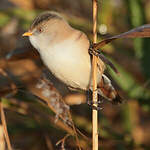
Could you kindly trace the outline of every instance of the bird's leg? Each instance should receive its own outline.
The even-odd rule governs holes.
[[[98,102],[88,101],[88,105],[93,109],[98,110],[102,110],[103,109],[100,104],[102,103],[100,102],[101,103]],[[97,104],[97,106],[96,106],[92,104]]]
[[[92,100],[92,93],[94,93],[90,90],[88,90],[87,93],[87,104],[93,109],[97,110],[101,110],[102,109],[101,105],[102,101],[100,101],[100,100],[95,102],[93,101]],[[94,106],[95,103],[97,106]],[[96,88],[96,90],[97,90],[97,89]]]
[[[100,57],[101,51],[99,50],[95,50],[92,45],[91,45],[88,50],[89,50],[89,54],[94,55],[98,57]]]
[[[91,44],[88,50],[89,52],[89,54],[94,55],[101,59],[101,60],[112,68],[114,72],[119,73],[118,71],[111,61],[110,61],[100,52],[102,51],[98,49],[98,50],[93,48],[92,44]]]

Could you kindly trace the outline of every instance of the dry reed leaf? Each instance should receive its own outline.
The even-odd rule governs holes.
[[[70,127],[67,125],[69,117],[67,114],[67,112],[65,112],[64,114],[63,109],[62,107],[59,111],[59,107],[61,107],[60,104],[57,103],[59,102],[55,102],[55,96],[56,96],[54,91],[50,91],[51,92],[50,93],[46,93],[49,92],[49,90],[45,89],[48,87],[45,88],[44,86],[45,90],[44,89],[42,90],[43,87],[41,85],[40,89],[39,87],[29,86],[28,89],[32,94],[39,98],[40,98],[41,101],[46,102],[44,103],[48,105],[48,106],[56,115],[55,119],[52,121],[56,123],[56,124],[60,122],[62,122],[58,120],[57,116],[59,115],[59,117],[66,123],[62,123],[61,125],[61,129],[62,128],[69,133],[73,135],[74,133],[74,132],[71,127]],[[49,98],[51,97],[52,99]],[[44,96],[43,94],[44,92]],[[60,127],[60,124],[59,125]]]
[[[113,41],[113,40],[125,38],[143,38],[150,37],[150,24],[145,24],[147,25],[143,25],[139,27],[135,28],[121,34],[110,37],[99,42],[94,44],[94,46],[93,44],[94,49],[99,49],[109,43]]]
[[[76,129],[74,124],[72,120],[72,117],[70,111],[70,107],[67,105],[65,103],[62,98],[60,94],[53,85],[50,81],[45,78],[44,77],[41,81],[41,83],[36,86],[38,90],[39,88],[41,93],[42,94],[39,94],[43,96],[42,100],[46,101],[50,109],[54,112],[55,112],[56,116],[55,122],[59,121],[58,120],[58,118],[60,118],[64,121],[64,125],[66,125],[70,128],[71,126],[72,131],[72,135],[74,135],[76,139],[76,140],[79,150],[81,150],[81,149],[78,137],[77,132],[80,134],[79,130]],[[82,133],[81,135],[83,135]]]

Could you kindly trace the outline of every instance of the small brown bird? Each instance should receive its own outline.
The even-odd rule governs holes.
[[[88,50],[89,50],[90,44],[89,40],[86,35],[82,32],[71,27],[61,15],[55,12],[48,11],[43,13],[36,17],[31,26],[29,30],[22,35],[25,36],[29,36],[29,39],[32,45],[37,49],[40,54],[41,58],[50,71],[59,79],[72,89],[78,89],[86,91],[90,89],[92,91],[92,81],[91,74],[92,70],[91,61],[91,57]],[[102,79],[100,80],[101,75],[100,74],[105,68],[104,64],[99,58],[98,63],[98,67],[97,80],[98,94],[105,98],[114,103],[121,103],[121,99],[116,91],[112,85],[111,82],[106,75],[102,74]]]

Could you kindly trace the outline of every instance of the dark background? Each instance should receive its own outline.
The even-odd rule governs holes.
[[[36,83],[38,82],[45,69],[40,59],[38,54],[30,44],[27,38],[23,38],[22,34],[27,31],[33,19],[41,12],[45,10],[55,10],[62,13],[72,26],[85,32],[92,41],[92,0],[0,0],[0,92],[1,102],[3,105],[9,134],[12,147],[19,150],[46,150],[61,149],[61,146],[56,146],[56,142],[63,138],[67,133],[71,133],[70,129],[67,127],[63,121],[57,121],[57,116],[46,106],[41,103],[33,94],[41,97],[41,93],[37,89]],[[107,70],[115,81],[119,91],[126,101],[121,106],[115,106],[105,101],[99,114],[99,130],[100,136],[99,143],[102,150],[150,150],[150,61],[150,38],[145,39],[132,39],[118,40],[104,47],[103,51],[106,57],[110,59],[115,64],[121,75],[116,75],[109,67]],[[127,31],[132,28],[145,24],[150,23],[150,0],[109,0],[99,1],[98,22],[98,41],[104,38]],[[86,104],[70,106],[73,121],[76,127],[89,138],[88,140],[79,135],[80,146],[84,149],[91,150],[91,108]],[[75,100],[85,102],[85,95],[78,93],[72,93],[66,89],[49,75],[66,102],[73,104]],[[65,142],[65,149],[77,149],[77,142],[73,136],[69,136]],[[6,143],[2,134],[0,134],[0,150],[6,150]],[[0,124],[0,133],[2,133],[2,124]]]

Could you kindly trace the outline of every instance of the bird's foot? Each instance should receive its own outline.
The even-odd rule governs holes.
[[[87,50],[89,50],[89,54],[94,55],[98,57],[100,57],[101,53],[101,51],[99,50],[95,50],[91,45],[90,48]]]
[[[87,103],[92,109],[98,110],[102,110],[104,108],[101,107],[101,103],[104,101],[94,101],[88,100]]]
[[[97,110],[101,110],[102,109],[101,105],[103,102],[103,100],[98,98],[98,101],[94,102],[96,101],[92,101],[92,99],[93,95],[92,97],[93,92],[90,90],[88,90],[87,93],[87,104],[93,109]],[[97,90],[98,89],[94,90],[97,91]]]
[[[115,73],[119,73],[117,69],[113,64],[113,63],[106,58],[101,52],[102,51],[98,49],[98,50],[93,48],[92,43],[88,50],[89,52],[89,54],[96,56],[102,60],[103,62],[111,67]]]

